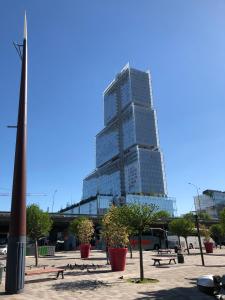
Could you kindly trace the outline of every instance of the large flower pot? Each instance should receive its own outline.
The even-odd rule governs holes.
[[[80,247],[81,258],[87,258],[89,257],[91,245],[89,244],[81,244]]]
[[[204,242],[205,250],[206,248],[206,253],[213,253],[213,243],[211,242]]]
[[[109,254],[111,266],[112,271],[123,271],[125,270],[126,260],[127,248],[109,248]]]

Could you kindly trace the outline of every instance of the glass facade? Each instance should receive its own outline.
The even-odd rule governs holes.
[[[131,88],[132,102],[147,107],[152,106],[151,92],[150,79],[150,74],[147,72],[145,72],[130,68],[130,84]]]
[[[79,206],[77,206],[75,207],[70,208],[64,212],[67,214],[80,214]]]
[[[119,154],[118,135],[118,130],[116,126],[112,126],[108,127],[107,128],[96,136],[96,166],[98,167],[102,165],[106,162],[113,158],[115,156]]]
[[[116,117],[117,112],[117,108],[116,93],[112,91],[112,92],[104,96],[104,124],[105,126],[108,125],[113,118]]]
[[[164,195],[165,193],[165,188],[164,179],[163,168],[158,167],[163,164],[162,163],[162,155],[160,151],[150,151],[146,149],[141,149],[140,147],[139,152],[140,174],[141,181],[141,185],[142,185],[141,189],[143,193],[151,193],[155,194]],[[148,179],[151,178],[151,180]]]
[[[83,181],[83,199],[86,199],[92,196],[93,196],[97,195],[98,191],[98,176],[97,172],[94,172],[93,174],[89,176],[85,179]]]
[[[83,199],[86,199],[90,197],[96,196],[97,194],[112,195],[120,195],[120,171],[118,165],[118,161],[116,161],[112,164],[107,164],[97,169],[89,176],[84,179],[83,184]]]
[[[120,193],[120,176],[119,171],[116,171],[116,170],[111,173],[107,174],[102,174],[99,178],[98,187],[99,185],[99,192],[100,194],[119,195]]]
[[[65,214],[73,214],[92,215],[101,215],[105,214],[108,209],[109,209],[113,202],[113,197],[111,196],[103,195],[99,195],[92,199],[88,200],[79,202],[79,203],[73,205],[67,209],[64,209],[62,213]]]
[[[101,215],[105,214],[110,207],[114,204],[118,204],[121,200],[112,196],[102,195],[97,195],[95,199],[92,199],[73,205],[73,208],[70,208],[62,213],[67,214],[72,214],[97,215]],[[152,204],[156,206],[156,210],[165,210],[169,212],[171,216],[176,216],[176,203],[174,198],[168,197],[164,197],[144,196],[140,195],[126,194],[126,203],[129,204],[133,203],[148,204]]]
[[[133,203],[148,204],[152,204],[156,206],[156,210],[164,210],[169,212],[171,216],[175,216],[176,214],[176,202],[174,198],[168,197],[161,197],[147,196],[131,195],[127,195],[126,198],[126,203]]]
[[[128,194],[141,194],[163,196],[165,201],[167,195],[166,182],[163,159],[159,144],[156,114],[155,110],[153,109],[150,76],[148,72],[139,71],[128,66],[123,69],[110,84],[106,89],[104,93],[104,123],[105,127],[96,137],[96,167],[95,171],[84,179],[83,184],[83,199],[87,199],[99,195],[105,195],[111,197],[124,197]],[[85,211],[92,210],[86,206]]]
[[[95,215],[97,214],[97,200],[93,200],[91,201],[80,205],[80,214]]]
[[[113,198],[112,196],[101,196],[99,195],[97,199],[98,199],[98,214],[100,214],[101,215],[106,213],[109,208],[112,204]]]
[[[225,192],[213,190],[205,190],[202,194],[202,195],[195,196],[194,199],[195,207],[196,211],[201,212],[206,212],[213,218],[214,218],[218,219],[220,211],[225,208]]]
[[[132,107],[128,107],[130,108],[124,113],[122,121],[122,126],[123,144],[123,150],[125,150],[135,144],[135,126],[134,115]]]
[[[142,145],[146,145],[152,148],[157,148],[159,144],[158,141],[157,129],[156,124],[156,115],[155,110],[146,109],[146,108],[134,105],[134,110],[135,129],[136,137],[136,144]]]

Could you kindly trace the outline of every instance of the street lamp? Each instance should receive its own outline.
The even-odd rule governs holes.
[[[17,126],[16,124],[17,131],[15,152],[14,165],[13,180],[12,195],[8,245],[6,267],[5,292],[9,294],[15,294],[23,291],[24,287],[25,263],[26,239],[26,160],[27,130],[27,28],[26,15],[25,13],[24,24],[24,35],[22,44],[15,44],[16,49],[22,62],[20,87],[19,106],[18,111]]]
[[[205,266],[203,253],[201,241],[200,235],[199,224],[199,217],[196,211],[193,211],[195,219],[197,231],[197,234],[199,243],[200,255],[201,253],[202,266]]]
[[[52,197],[52,211],[53,213],[54,203],[55,195],[57,191],[58,190],[55,190]]]
[[[194,184],[189,182],[188,184],[194,186],[196,188],[198,201],[199,209],[200,213],[201,211],[200,199],[199,194],[199,187]]]

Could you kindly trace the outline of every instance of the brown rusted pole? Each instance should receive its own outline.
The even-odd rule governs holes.
[[[26,155],[27,133],[27,31],[26,16],[25,14],[24,29],[24,36],[22,48],[22,56],[21,54],[22,63],[19,104],[17,127],[16,147],[15,152],[14,169],[12,193],[11,212],[10,227],[9,231],[7,260],[6,269],[6,276],[5,289],[6,293],[13,294],[22,292],[24,287],[25,252],[26,248]]]
[[[199,225],[199,221],[198,216],[199,215],[195,214],[195,219],[196,223],[197,233],[199,243],[200,255],[201,253],[202,266],[205,266],[204,257],[202,247],[200,234]]]

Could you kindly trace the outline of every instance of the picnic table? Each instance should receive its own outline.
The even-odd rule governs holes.
[[[168,262],[170,265],[173,260],[174,264],[176,264],[176,257],[172,256],[168,257],[155,257],[151,259],[155,262],[154,263],[153,265],[155,266],[157,262],[159,266],[160,264],[161,266],[161,262],[164,261],[168,261]]]
[[[58,279],[58,278],[61,273],[62,279],[64,279],[64,269],[56,268],[50,267],[52,268],[38,268],[29,270],[25,270],[25,275],[28,276],[39,275],[47,273],[57,273],[56,279]]]

